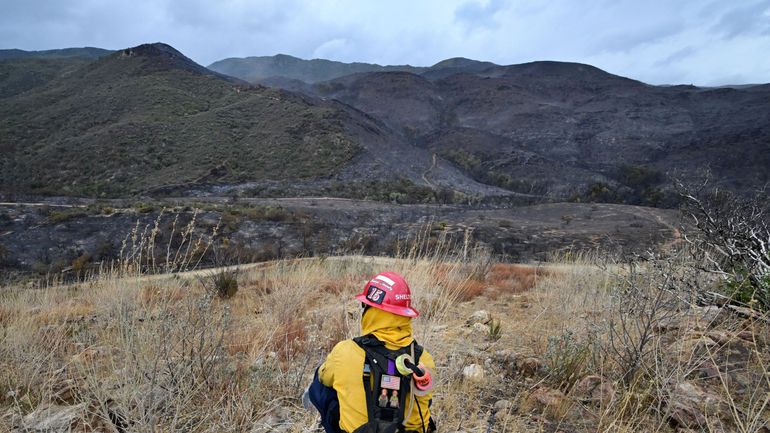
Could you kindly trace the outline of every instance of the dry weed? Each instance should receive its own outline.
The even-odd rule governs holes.
[[[539,431],[672,432],[666,413],[666,383],[692,379],[701,364],[710,361],[718,366],[715,377],[697,379],[720,394],[732,410],[733,431],[759,433],[768,414],[768,328],[760,322],[728,321],[706,325],[698,339],[716,329],[729,331],[730,338],[711,347],[685,346],[676,362],[664,362],[673,353],[672,342],[655,336],[650,342],[651,353],[626,386],[615,380],[617,395],[610,404],[592,405],[570,398],[574,382],[587,374],[619,379],[620,371],[599,347],[608,340],[599,332],[616,315],[618,275],[628,276],[619,265],[606,266],[594,257],[575,255],[538,267],[493,263],[486,252],[473,248],[464,238],[455,244],[441,233],[423,231],[404,245],[401,258],[337,257],[278,261],[241,270],[239,291],[230,299],[218,299],[205,291],[194,273],[167,276],[106,272],[77,286],[55,285],[40,289],[5,288],[0,294],[0,413],[28,414],[69,383],[78,391],[61,397],[87,404],[92,425],[122,417],[131,431],[163,432],[168,431],[221,432],[251,431],[264,417],[274,415],[290,425],[288,432],[313,431],[316,416],[299,408],[298,396],[327,352],[339,341],[359,334],[360,307],[352,298],[372,275],[388,269],[403,274],[412,287],[415,307],[423,313],[414,323],[416,339],[432,353],[437,363],[433,413],[443,431],[535,432]],[[740,390],[725,368],[737,359],[722,357],[739,346],[753,350],[741,370],[758,373]],[[501,330],[494,340],[464,324],[467,317],[480,308],[491,311]],[[538,387],[560,388],[568,399],[545,409],[528,400]],[[554,361],[544,372],[535,368],[532,375],[524,375],[517,362],[532,356]],[[487,374],[478,382],[463,379],[462,368],[472,363],[483,366]],[[500,399],[511,403],[502,410],[494,408]],[[551,344],[552,359],[547,357],[549,339],[562,338]],[[684,333],[667,336],[678,341],[690,334]]]

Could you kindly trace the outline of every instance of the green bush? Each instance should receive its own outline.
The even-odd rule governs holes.
[[[138,212],[144,214],[150,213],[154,211],[156,209],[152,205],[144,203],[138,203],[135,207],[137,211]]]
[[[770,299],[770,273],[758,278],[752,278],[749,272],[743,269],[739,269],[734,271],[732,276],[718,286],[720,292],[731,299],[740,303],[745,304],[758,309],[764,310],[769,303]]]
[[[223,269],[208,276],[209,281],[208,284],[204,284],[215,294],[221,299],[231,299],[237,292],[239,287],[238,282],[238,270],[227,270]]]
[[[58,224],[74,219],[87,216],[89,214],[86,210],[78,208],[68,208],[70,209],[58,210],[48,210],[48,221],[54,224]]]

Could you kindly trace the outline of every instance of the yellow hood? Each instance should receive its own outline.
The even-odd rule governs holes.
[[[372,334],[378,339],[383,342],[388,349],[395,350],[399,348],[408,346],[413,340],[412,333],[411,318],[397,315],[376,308],[370,307],[364,313],[361,322],[361,335],[367,335]]]

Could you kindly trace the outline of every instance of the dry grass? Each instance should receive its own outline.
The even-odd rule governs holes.
[[[672,361],[671,340],[684,340],[690,333],[661,335],[652,342],[654,362],[625,387],[618,380],[616,366],[601,347],[608,341],[598,332],[614,317],[620,276],[627,276],[622,265],[605,266],[593,257],[572,257],[538,267],[493,263],[481,252],[462,247],[434,247],[432,251],[413,246],[398,259],[355,256],[278,261],[239,270],[239,290],[231,300],[218,299],[206,291],[195,274],[150,277],[133,274],[104,273],[76,286],[54,285],[37,290],[9,286],[0,291],[0,431],[47,401],[66,398],[68,404],[84,402],[89,409],[82,417],[94,426],[119,413],[130,422],[127,432],[249,432],[263,417],[280,409],[292,432],[314,431],[315,414],[302,410],[298,398],[315,369],[336,342],[359,334],[360,307],[352,299],[371,275],[384,270],[398,271],[410,282],[421,317],[414,321],[416,339],[433,354],[437,364],[433,413],[443,431],[538,432],[605,432],[628,431],[674,432],[666,419],[663,390],[667,383],[690,379],[695,365],[710,360],[721,366],[725,361],[719,347],[737,351],[729,338],[706,350],[689,345]],[[730,374],[718,368],[717,377],[702,382],[712,390],[717,390],[733,410],[730,432],[761,433],[761,420],[768,414],[767,373],[768,326],[734,319],[721,327],[745,342],[740,345],[755,351],[742,368],[756,374],[740,395]],[[560,389],[569,394],[576,380],[588,374],[604,376],[616,386],[617,396],[610,404],[592,405],[568,397],[553,405],[544,405],[531,397],[538,388]],[[502,327],[497,339],[464,323],[472,312],[487,309]],[[485,377],[477,382],[464,379],[461,371],[472,362],[484,367]],[[534,356],[544,365],[529,372],[523,361]],[[651,271],[645,269],[645,284],[655,286]],[[511,403],[497,412],[493,407],[501,399]],[[75,384],[73,393],[61,392],[62,385]]]
[[[502,294],[516,294],[528,291],[535,287],[539,279],[549,276],[550,272],[545,268],[538,266],[530,266],[511,264],[498,263],[493,265],[487,278],[488,285],[493,289],[491,295],[493,297],[498,297]]]
[[[481,281],[475,278],[470,278],[463,283],[460,289],[460,293],[457,299],[460,302],[464,302],[472,300],[484,294],[488,286],[486,281]]]
[[[185,289],[176,285],[172,286],[163,286],[155,284],[148,284],[141,287],[139,291],[139,304],[145,308],[151,308],[158,305],[166,305],[178,303],[180,301],[188,295]]]

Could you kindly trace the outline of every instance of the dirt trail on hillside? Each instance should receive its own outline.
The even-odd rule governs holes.
[[[649,217],[654,220],[659,224],[671,230],[671,239],[663,243],[661,247],[664,249],[669,249],[674,246],[680,243],[683,239],[683,237],[680,228],[668,221],[667,221],[659,214],[652,212],[649,208],[639,207],[639,211],[643,213]]]
[[[40,202],[0,202],[0,206],[12,206],[43,207],[48,207],[71,208],[86,208],[86,205],[68,204],[55,204]]]
[[[203,277],[221,272],[234,271],[244,272],[271,268],[280,264],[294,264],[307,261],[320,260],[320,257],[308,257],[304,258],[297,258],[274,261],[250,263],[246,264],[225,266],[193,270],[173,273],[169,273],[139,276],[137,280],[144,281],[150,281],[176,277],[181,278],[196,278]],[[344,255],[342,256],[331,256],[323,259],[329,261],[338,261],[355,259],[363,261],[365,263],[377,263],[388,264],[397,263],[399,259],[390,257],[370,256],[360,256]],[[126,277],[132,279],[134,277]]]

